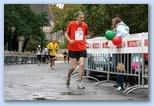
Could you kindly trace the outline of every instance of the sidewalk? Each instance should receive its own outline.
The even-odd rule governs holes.
[[[83,90],[81,89],[77,89],[76,84],[76,77],[72,77],[70,88],[66,88],[65,82],[67,74],[67,70],[69,69],[69,64],[67,63],[63,63],[63,61],[60,61],[56,62],[55,70],[50,70],[49,65],[45,64],[41,64],[39,67],[37,64],[19,65],[9,65],[4,67],[4,99],[7,100],[107,100],[138,101],[148,101],[149,99],[148,95],[148,91],[147,89],[143,89],[135,91],[127,95],[122,94],[122,92],[118,91],[116,91],[114,87],[113,89],[113,84],[109,83],[101,85],[97,87],[93,85],[97,82],[88,80],[84,81],[84,83],[86,87],[87,88]]]

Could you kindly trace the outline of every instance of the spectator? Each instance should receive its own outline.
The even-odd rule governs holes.
[[[120,17],[117,16],[113,18],[112,21],[112,26],[113,30],[116,34],[116,36],[121,36],[122,38],[126,38],[124,37],[129,36],[129,28]],[[119,64],[123,64],[125,67],[127,71],[127,72],[131,72],[131,67],[130,69],[131,65],[131,54],[129,53],[125,54],[113,54],[113,59],[112,57],[114,67],[115,67]],[[117,75],[117,84],[118,90],[119,90],[123,89],[124,77],[124,76]],[[114,69],[118,71],[116,68]],[[126,76],[125,78],[127,79]]]
[[[38,61],[38,64],[39,66],[42,60],[42,55],[41,57],[42,53],[42,50],[40,45],[38,45],[36,53]]]

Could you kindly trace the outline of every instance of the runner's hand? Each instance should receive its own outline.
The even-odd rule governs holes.
[[[49,49],[49,51],[52,51],[52,49]]]
[[[71,44],[75,43],[75,40],[69,40],[70,45]]]
[[[89,46],[90,45],[86,44],[86,48],[89,48]]]

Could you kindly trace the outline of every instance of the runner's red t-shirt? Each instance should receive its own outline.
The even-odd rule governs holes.
[[[71,40],[75,40],[75,43],[72,44],[68,43],[67,45],[67,49],[71,51],[81,51],[86,50],[86,37],[88,33],[88,27],[86,23],[84,22],[80,23],[80,24],[75,21],[71,21],[68,26],[66,30],[66,32]]]

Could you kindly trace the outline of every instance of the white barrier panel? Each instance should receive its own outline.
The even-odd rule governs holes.
[[[118,48],[113,44],[112,45],[112,41],[108,41],[105,37],[97,37],[92,39],[88,39],[87,41],[89,49],[88,47],[87,52],[90,53],[95,53],[93,52],[100,53],[148,53],[148,33],[146,33],[148,32],[144,33],[130,34],[132,35],[128,36],[127,37],[122,39],[123,41],[122,46]]]

